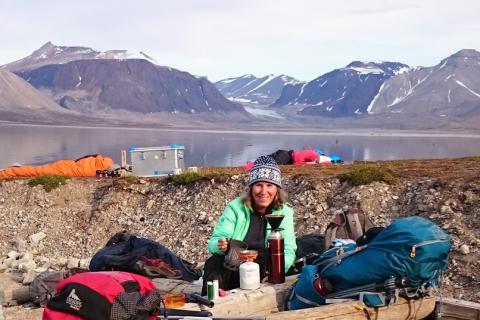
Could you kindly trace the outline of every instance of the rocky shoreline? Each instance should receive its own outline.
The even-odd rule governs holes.
[[[220,174],[185,185],[176,185],[167,178],[142,180],[138,183],[129,183],[121,179],[71,179],[64,185],[47,193],[42,186],[30,187],[27,180],[0,181],[0,272],[1,278],[28,284],[37,273],[47,269],[88,265],[89,258],[116,232],[126,230],[140,236],[156,240],[191,262],[203,262],[207,257],[207,241],[219,216],[227,202],[245,191],[246,175],[237,170],[235,174]],[[360,206],[377,225],[385,226],[394,218],[417,214],[430,219],[447,231],[453,237],[453,247],[448,268],[441,288],[442,296],[480,302],[480,179],[479,175],[480,161],[476,161],[479,168],[474,168],[469,177],[463,175],[458,179],[452,179],[446,174],[416,174],[401,178],[391,185],[381,182],[360,186],[352,186],[346,183],[341,184],[335,175],[323,173],[319,165],[297,171],[291,168],[284,172],[284,186],[290,197],[290,203],[294,210],[297,236],[316,231],[323,232],[336,213],[350,206]]]

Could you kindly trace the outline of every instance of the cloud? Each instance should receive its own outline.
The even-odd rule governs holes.
[[[142,50],[153,56],[161,63],[215,80],[245,73],[263,74],[274,73],[286,73],[305,80],[312,79],[323,73],[343,66],[354,60],[395,60],[415,65],[420,64],[433,65],[446,56],[463,48],[480,48],[480,39],[471,35],[478,34],[480,27],[477,16],[480,8],[480,0],[458,0],[453,3],[446,0],[345,0],[336,2],[317,0],[245,0],[241,1],[197,0],[170,1],[162,0],[138,0],[133,2],[106,0],[100,1],[86,0],[77,2],[45,0],[40,2],[3,2],[0,6],[0,33],[3,45],[0,55],[0,64],[21,58],[49,40],[59,45],[82,45],[101,50],[116,49]]]

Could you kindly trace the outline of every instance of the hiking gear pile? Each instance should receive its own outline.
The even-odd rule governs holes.
[[[158,243],[149,239],[141,238],[125,233],[121,232],[116,234],[108,241],[106,246],[95,254],[90,261],[89,269],[92,271],[102,271],[113,270],[131,272],[153,278],[157,278],[162,277],[174,279],[182,279],[190,282],[198,279],[201,275],[201,270],[196,269],[194,264],[182,259],[165,247]]]
[[[286,308],[290,310],[307,308],[354,298],[360,299],[370,306],[378,306],[387,305],[395,302],[399,294],[409,298],[421,297],[439,284],[444,270],[447,264],[448,255],[451,247],[451,239],[443,230],[429,220],[416,216],[394,220],[389,226],[382,230],[367,244],[359,246],[354,243],[350,243],[334,247],[326,251],[311,265],[305,266],[296,283],[291,287],[287,297]]]

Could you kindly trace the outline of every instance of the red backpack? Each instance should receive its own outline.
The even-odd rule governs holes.
[[[88,272],[76,274],[65,279],[58,283],[56,287],[57,294],[49,301],[44,311],[42,320],[118,320],[122,319],[137,320],[155,320],[160,307],[161,299],[160,293],[151,280],[142,276],[125,272],[116,271],[106,272]]]

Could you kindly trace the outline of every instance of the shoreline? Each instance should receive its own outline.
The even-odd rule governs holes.
[[[288,135],[327,136],[361,136],[366,137],[370,136],[375,137],[446,137],[469,138],[480,138],[480,131],[470,130],[461,131],[456,129],[438,131],[434,130],[408,130],[372,128],[373,129],[364,128],[334,129],[290,127],[270,127],[263,130],[253,125],[250,129],[241,129],[235,128],[227,129],[213,125],[206,124],[207,129],[194,126],[160,127],[137,126],[131,125],[127,126],[115,125],[75,125],[55,124],[27,123],[7,121],[0,120],[0,126],[15,126],[38,127],[67,128],[90,129],[109,129],[139,131],[173,132],[177,131],[184,132],[215,133],[226,133],[253,134]]]

